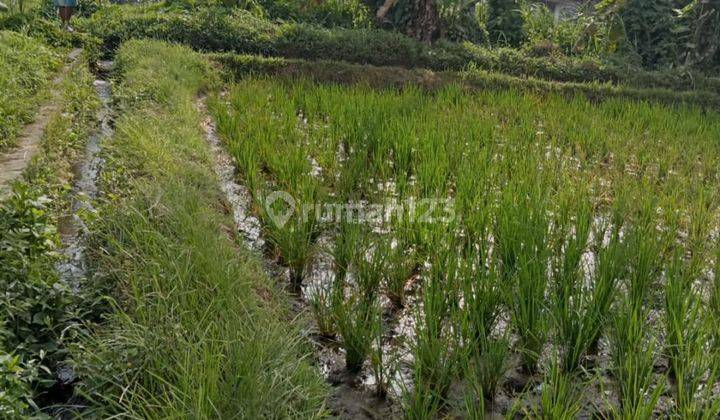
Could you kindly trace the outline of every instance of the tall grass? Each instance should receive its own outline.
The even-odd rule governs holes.
[[[5,31],[0,32],[0,151],[14,145],[15,140],[23,125],[33,120],[36,108],[51,80],[54,72],[59,66],[60,58],[58,53],[38,40],[15,32]]]
[[[75,365],[83,380],[80,390],[92,405],[83,415],[102,417],[162,418],[261,417],[323,417],[326,391],[321,378],[308,361],[310,351],[295,324],[289,320],[285,298],[264,275],[259,261],[227,236],[220,226],[233,224],[217,205],[221,196],[211,166],[211,158],[200,128],[201,117],[195,106],[195,95],[211,81],[213,73],[199,56],[185,48],[157,42],[131,42],[118,51],[117,64],[121,72],[120,96],[124,110],[117,121],[117,134],[107,153],[108,164],[103,183],[109,198],[101,207],[102,216],[94,226],[93,265],[112,292],[116,309],[74,352]]]

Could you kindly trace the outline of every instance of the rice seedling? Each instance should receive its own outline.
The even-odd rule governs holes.
[[[492,403],[499,382],[509,367],[508,353],[509,343],[506,330],[500,338],[491,335],[496,326],[503,301],[504,291],[493,265],[486,266],[483,258],[475,257],[467,260],[462,267],[459,289],[462,295],[462,306],[453,313],[462,334],[463,350],[463,369],[466,382],[473,392],[482,391],[477,396]]]
[[[419,410],[429,412],[443,405],[457,368],[458,347],[457,326],[451,324],[451,314],[457,304],[457,287],[458,263],[450,250],[439,250],[438,254],[432,263],[423,283],[421,305],[415,312],[415,336],[412,345],[412,351],[414,358],[414,374],[415,388],[411,394],[408,401]]]
[[[352,263],[357,260],[357,255],[361,252],[360,250],[364,247],[363,242],[364,234],[360,224],[347,221],[344,217],[339,224],[332,251],[334,273],[336,282],[344,282],[350,269]]]
[[[477,382],[469,382],[464,394],[464,399],[463,399],[466,417],[471,420],[481,420],[485,419],[485,400],[483,396],[485,393],[481,385]]]
[[[570,217],[567,204],[560,209],[555,223],[558,240],[555,246],[553,272],[553,319],[556,325],[559,341],[564,349],[562,353],[562,367],[567,372],[574,372],[579,368],[582,356],[590,352],[597,342],[607,321],[607,315],[614,298],[617,281],[623,274],[623,250],[619,240],[619,222],[600,222],[592,229],[593,216],[590,204],[586,198],[580,198],[574,210],[574,216]],[[586,273],[581,266],[581,261],[589,246],[591,231],[595,242],[594,251],[591,255],[594,266],[590,273]],[[602,244],[608,234],[608,245]],[[585,281],[586,274],[590,281]]]
[[[377,304],[374,319],[375,324],[373,330],[374,334],[372,348],[370,356],[370,360],[374,376],[374,381],[375,395],[380,398],[386,398],[393,378],[393,370],[395,363],[385,349],[383,341],[383,333],[382,324],[383,320],[381,307]]]
[[[618,414],[621,418],[651,418],[658,400],[664,389],[664,383],[655,383],[653,369],[657,346],[656,339],[650,335],[647,321],[649,314],[648,301],[651,286],[657,280],[660,268],[658,261],[662,251],[663,242],[657,233],[652,202],[642,203],[638,216],[628,228],[625,239],[628,245],[626,249],[629,266],[628,279],[624,285],[626,290],[615,311],[611,334],[611,351],[614,364],[614,371],[618,384],[620,400],[620,410]]]
[[[407,337],[413,357],[414,376],[403,400],[409,418],[426,418],[446,409],[452,382],[461,379],[466,383],[466,403],[490,403],[508,365],[510,336],[526,372],[537,372],[545,379],[540,404],[529,415],[570,418],[577,414],[578,376],[586,361],[608,338],[611,366],[598,356],[596,375],[611,371],[617,382],[621,405],[612,413],[621,418],[646,417],[654,410],[662,389],[652,365],[659,351],[675,352],[672,370],[683,370],[685,402],[692,393],[716,400],[697,379],[714,373],[709,360],[695,361],[703,337],[720,337],[710,323],[720,318],[720,304],[708,304],[713,316],[698,310],[701,294],[679,281],[660,287],[673,240],[683,243],[697,268],[705,265],[707,235],[719,205],[713,193],[720,163],[712,137],[720,135],[720,119],[694,111],[613,100],[601,103],[516,92],[480,92],[470,96],[453,87],[428,94],[412,90],[370,90],[365,87],[324,86],[305,81],[284,82],[243,81],[230,100],[234,121],[222,122],[233,135],[227,142],[243,171],[258,173],[257,189],[281,188],[298,197],[313,189],[316,202],[323,190],[338,203],[378,204],[384,200],[401,200],[405,206],[390,225],[371,224],[383,234],[365,232],[367,228],[344,220],[337,227],[318,221],[283,240],[272,240],[273,225],[262,218],[281,261],[287,255],[294,272],[301,272],[312,253],[314,234],[323,229],[337,230],[333,249],[335,285],[318,294],[315,311],[324,319],[322,329],[330,331],[332,320],[348,352],[348,368],[357,369],[369,360],[377,378],[389,378],[379,324],[368,314],[379,307],[379,294],[384,292],[395,309],[408,305],[405,293],[408,279],[418,275],[417,305],[413,307],[415,330]],[[453,199],[456,218],[448,221],[427,199]],[[676,325],[667,337],[653,334],[655,314],[665,314],[665,327]],[[550,337],[555,345],[552,366],[537,366]],[[712,403],[692,406],[680,400],[683,415],[712,411]],[[720,286],[710,287],[710,302],[720,302]],[[497,325],[505,310],[510,317],[508,325]],[[483,410],[467,409],[471,416],[481,417]],[[309,175],[319,165],[320,175]],[[720,338],[713,338],[716,353]]]
[[[367,301],[377,301],[379,290],[386,273],[388,250],[390,248],[389,241],[386,237],[379,237],[366,232],[367,237],[363,241],[364,246],[359,251],[356,255],[354,266],[356,267],[355,280],[359,291]]]
[[[510,367],[509,354],[509,340],[505,337],[496,338],[490,337],[483,337],[477,340],[473,347],[466,349],[467,356],[463,366],[466,381],[472,390],[481,392],[474,394],[481,398],[485,401],[492,402],[496,394],[499,383]]]
[[[590,203],[581,195],[576,200],[580,204],[576,206],[575,213],[571,216],[571,207],[566,203],[559,209],[557,218],[555,222],[555,233],[558,237],[553,254],[552,268],[553,294],[553,317],[558,326],[559,336],[562,342],[571,342],[573,337],[578,335],[579,324],[577,308],[581,302],[584,294],[582,289],[583,273],[581,267],[581,259],[588,245],[589,236],[591,231],[592,215]]]
[[[318,333],[321,337],[327,338],[331,338],[335,336],[337,330],[335,316],[333,309],[335,294],[335,288],[333,283],[327,283],[313,286],[308,292],[308,302],[317,325]]]
[[[304,178],[295,182],[297,187],[292,191],[296,193],[295,203],[290,203],[283,199],[276,199],[272,202],[267,197],[259,201],[260,214],[268,244],[280,263],[289,268],[291,285],[297,288],[301,285],[305,271],[313,254],[315,240],[319,234],[319,225],[316,211],[305,212],[301,209],[295,208],[305,203],[314,203],[321,202],[319,188],[310,178]]]
[[[527,414],[529,417],[547,420],[569,420],[578,418],[582,408],[582,400],[581,387],[576,383],[576,379],[571,374],[565,373],[561,365],[553,361],[545,374],[545,380],[541,385],[540,399],[537,405],[531,408],[531,412]]]
[[[585,353],[592,353],[597,349],[597,345],[604,329],[610,320],[610,309],[615,300],[618,281],[624,277],[627,269],[626,262],[627,255],[625,251],[626,243],[621,241],[622,219],[620,213],[615,212],[610,221],[599,223],[594,230],[594,246],[595,266],[591,276],[592,289],[581,324],[581,333],[577,335],[575,340],[571,340],[564,356],[566,369],[571,371],[577,364],[580,357]],[[607,244],[603,244],[607,234]]]
[[[720,349],[720,275],[717,273],[720,273],[720,246],[716,245],[714,256],[715,262],[713,266],[712,282],[709,288],[709,300],[708,305],[710,309],[710,314],[709,321],[711,321],[713,325],[712,330],[712,339],[713,349]]]
[[[665,270],[666,277],[665,294],[665,311],[666,349],[669,360],[669,374],[674,384],[675,412],[680,418],[711,418],[718,415],[720,408],[720,402],[711,400],[711,388],[703,384],[714,384],[718,377],[718,358],[708,355],[712,334],[711,324],[701,316],[702,302],[692,285],[699,274],[694,257],[688,262],[681,247],[671,258]]]
[[[415,271],[417,267],[417,263],[414,257],[414,253],[412,249],[405,245],[401,238],[393,245],[392,243],[383,250],[386,255],[386,264],[385,271],[383,276],[386,293],[388,298],[395,309],[400,309],[404,307],[406,298],[405,293],[405,289],[408,281]]]
[[[372,349],[373,341],[377,337],[378,331],[377,314],[379,310],[376,302],[359,293],[352,293],[348,298],[335,300],[333,307],[338,330],[342,339],[342,344],[345,351],[346,367],[349,372],[356,373],[360,371]]]
[[[548,232],[548,222],[545,212],[544,201],[539,192],[525,186],[508,186],[504,192],[501,204],[502,211],[497,216],[495,235],[497,239],[503,279],[513,284],[508,298],[511,303],[514,325],[519,335],[519,349],[522,355],[524,368],[529,371],[534,371],[540,354],[545,343],[547,327],[545,296],[548,280],[547,272],[548,254],[546,237]]]

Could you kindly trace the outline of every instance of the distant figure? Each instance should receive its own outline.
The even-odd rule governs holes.
[[[58,13],[62,23],[63,28],[67,29],[68,31],[72,31],[72,28],[69,23],[75,8],[77,7],[77,0],[54,0],[55,4],[58,8]]]

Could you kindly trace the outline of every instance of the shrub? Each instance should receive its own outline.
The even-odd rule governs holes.
[[[498,45],[518,46],[525,40],[526,36],[523,26],[523,16],[521,12],[521,2],[517,0],[488,0],[488,19],[487,26],[491,42]]]
[[[617,65],[591,57],[532,57],[521,51],[506,48],[490,49],[469,43],[459,43],[444,41],[428,46],[398,33],[374,29],[359,29],[327,28],[305,23],[272,23],[247,11],[211,8],[201,9],[191,14],[165,10],[154,6],[137,6],[133,7],[107,6],[88,19],[78,20],[78,26],[84,27],[92,35],[102,39],[106,48],[112,51],[125,40],[135,38],[153,38],[185,43],[198,50],[211,51],[224,51],[308,59],[326,59],[387,66],[421,67],[436,70],[459,70],[471,65],[484,70],[524,77],[528,76],[564,82],[609,82],[637,87],[659,87],[678,90],[720,90],[720,81],[682,68],[651,73],[635,67]]]
[[[0,346],[0,417],[9,419],[22,418],[29,415],[30,403],[32,403],[30,386],[28,382],[31,378],[27,374],[20,361],[20,358],[4,352]]]
[[[9,333],[5,339],[6,345],[29,357],[36,357],[43,351],[51,361],[58,361],[58,339],[68,320],[68,310],[71,299],[70,289],[60,281],[54,269],[54,264],[57,260],[55,249],[58,239],[54,224],[47,210],[50,200],[37,191],[27,187],[19,186],[11,197],[0,205],[0,287],[3,293],[0,299],[0,305]]]

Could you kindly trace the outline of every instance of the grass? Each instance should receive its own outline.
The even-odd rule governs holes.
[[[717,397],[699,378],[716,377],[716,329],[709,326],[718,312],[693,309],[718,296],[711,241],[719,204],[715,183],[718,176],[720,121],[718,113],[690,106],[669,106],[614,98],[596,102],[579,95],[571,97],[514,90],[469,92],[455,84],[429,91],[407,88],[320,84],[306,79],[250,77],[239,80],[213,106],[225,144],[238,163],[240,179],[248,179],[248,169],[260,196],[281,187],[300,197],[309,178],[326,203],[351,205],[399,203],[387,219],[358,226],[351,223],[318,223],[318,234],[329,233],[334,239],[335,283],[343,286],[344,346],[351,351],[354,369],[372,353],[374,333],[360,303],[365,295],[386,302],[386,314],[397,314],[402,302],[415,321],[413,332],[400,337],[412,354],[412,379],[401,399],[409,417],[426,418],[456,410],[458,387],[469,402],[481,399],[490,408],[509,371],[520,366],[546,383],[537,400],[540,415],[573,417],[581,400],[581,415],[611,413],[622,418],[644,418],[658,409],[664,382],[677,380],[654,369],[655,362],[667,354],[683,373],[680,386],[666,389],[676,397],[666,413],[714,413]],[[608,373],[615,379],[608,390],[613,397],[593,408],[586,398]],[[672,255],[683,256],[678,275],[669,277]],[[691,404],[690,394],[707,393],[703,403]],[[302,169],[284,170],[280,157]],[[701,348],[714,356],[700,360]],[[310,161],[321,168],[313,176]],[[361,229],[373,230],[373,235],[363,236]]]
[[[211,167],[211,158],[201,130],[201,118],[195,105],[196,96],[214,80],[208,64],[187,48],[156,42],[130,42],[123,47],[116,58],[121,83],[117,91],[122,112],[116,122],[116,136],[106,154],[107,166],[103,181],[108,200],[100,207],[101,216],[94,225],[93,268],[102,274],[96,281],[107,287],[115,309],[73,352],[75,367],[83,379],[80,391],[92,404],[83,415],[155,418],[182,417],[323,417],[326,387],[308,360],[310,350],[289,315],[285,298],[264,275],[260,263],[221,228],[233,224],[223,210],[221,194]]]
[[[0,31],[0,151],[13,145],[23,125],[31,121],[38,105],[55,71],[60,66],[60,55],[51,48],[32,38],[18,33],[7,31]]]

